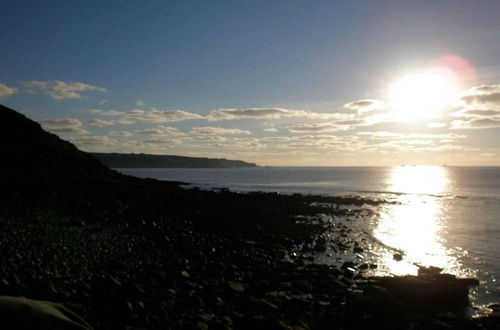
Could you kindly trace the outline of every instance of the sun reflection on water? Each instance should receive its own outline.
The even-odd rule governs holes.
[[[442,215],[444,211],[442,201],[439,196],[446,193],[449,183],[445,168],[434,166],[409,166],[392,168],[387,182],[389,192],[401,193],[397,198],[398,204],[390,205],[383,211],[373,234],[380,241],[389,246],[402,252],[404,256],[402,261],[395,260],[393,256],[394,251],[386,251],[381,260],[384,266],[388,268],[389,272],[397,275],[408,274],[416,274],[418,270],[417,264],[424,266],[437,266],[455,274],[459,273],[460,266],[457,259],[445,245],[445,226]]]

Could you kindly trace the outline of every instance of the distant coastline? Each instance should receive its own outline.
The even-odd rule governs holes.
[[[111,168],[228,168],[251,167],[257,167],[256,163],[251,163],[239,160],[230,160],[222,158],[211,158],[193,157],[170,155],[135,154],[117,153],[89,153],[105,165]]]

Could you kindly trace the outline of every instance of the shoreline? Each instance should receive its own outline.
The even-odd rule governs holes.
[[[185,190],[169,182],[126,178],[120,182],[27,183],[24,187],[16,183],[14,192],[5,184],[2,193],[2,238],[3,256],[12,262],[1,269],[0,293],[63,302],[78,306],[81,315],[97,329],[118,329],[127,326],[153,328],[213,327],[218,328],[291,327],[309,329],[323,328],[334,322],[350,329],[376,324],[392,330],[408,324],[430,324],[437,329],[443,324],[464,326],[468,329],[490,329],[499,319],[489,318],[469,320],[460,317],[457,308],[464,305],[463,286],[445,285],[452,291],[463,292],[457,304],[448,306],[453,316],[441,315],[438,304],[431,308],[407,302],[384,285],[353,273],[353,265],[347,264],[340,268],[324,265],[307,265],[299,260],[284,262],[286,254],[299,244],[321,251],[324,228],[319,224],[296,221],[296,215],[311,216],[326,212],[337,215],[345,214],[346,210],[318,204],[326,201],[338,205],[349,203],[382,203],[358,198],[328,197],[263,193],[240,194],[224,191]],[[357,243],[348,237],[336,243],[352,250]],[[423,287],[430,292],[435,291],[437,281],[426,279]],[[438,278],[440,283],[455,283],[453,278]],[[7,233],[13,232],[21,238],[22,245]]]

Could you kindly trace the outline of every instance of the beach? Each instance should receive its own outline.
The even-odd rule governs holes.
[[[319,216],[316,220],[346,225],[354,229],[357,240],[361,242],[365,251],[362,255],[364,262],[379,264],[370,274],[377,276],[418,274],[418,265],[441,267],[445,272],[461,277],[471,277],[479,279],[482,285],[471,291],[471,302],[482,311],[489,305],[500,300],[500,293],[497,276],[500,272],[500,264],[497,257],[497,245],[500,240],[498,215],[500,211],[500,189],[496,183],[500,173],[500,167],[394,166],[390,167],[273,167],[220,169],[116,169],[122,173],[142,177],[190,182],[185,188],[215,189],[222,188],[237,192],[248,192],[263,191],[290,194],[296,193],[326,196],[354,196],[361,198],[387,201],[379,205],[343,206],[353,210],[352,214],[343,217]],[[327,250],[314,254],[314,262],[339,266],[346,261],[361,261],[354,253],[341,253],[329,248],[327,243]],[[326,236],[336,239],[335,226],[331,225]],[[392,255],[397,252],[405,257],[397,262]]]
[[[498,324],[496,318],[466,319],[463,313],[468,304],[468,287],[477,284],[474,280],[456,280],[454,276],[399,277],[400,284],[389,278],[364,277],[363,272],[378,266],[361,262],[348,262],[339,267],[308,262],[308,253],[325,251],[327,244],[339,251],[351,251],[363,256],[363,242],[355,240],[356,234],[350,226],[338,226],[338,238],[329,241],[323,236],[329,225],[319,221],[303,221],[307,218],[327,214],[334,218],[347,216],[354,209],[342,206],[382,205],[385,201],[346,197],[329,197],[260,193],[238,194],[225,191],[208,191],[181,188],[175,184],[153,180],[142,180],[125,177],[117,182],[78,182],[2,185],[2,258],[9,261],[1,266],[1,294],[61,302],[74,309],[97,329],[226,328],[247,329],[258,327],[282,329],[363,328],[376,324],[387,329],[400,329],[411,325],[418,329],[443,329],[450,326],[471,329],[490,329]],[[421,292],[416,298],[411,292]]]

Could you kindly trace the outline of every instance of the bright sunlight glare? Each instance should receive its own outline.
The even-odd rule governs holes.
[[[384,264],[394,275],[417,274],[416,264],[427,266],[431,265],[443,268],[452,273],[460,273],[462,269],[458,261],[446,246],[446,232],[442,219],[443,208],[442,199],[435,196],[447,192],[449,182],[446,168],[435,166],[403,166],[392,168],[387,182],[391,191],[396,192],[405,192],[398,197],[398,203],[387,206],[381,214],[380,222],[374,232],[375,237],[386,244],[404,253],[405,261],[395,261],[390,250],[383,255]]]
[[[451,70],[444,68],[432,68],[425,71],[407,75],[394,82],[390,87],[388,93],[388,99],[391,112],[395,120],[411,120],[435,118],[440,116],[442,111],[447,107],[453,104],[457,97],[458,93],[458,84],[456,76]]]

